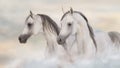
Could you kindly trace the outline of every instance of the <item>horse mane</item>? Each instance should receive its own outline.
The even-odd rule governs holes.
[[[45,14],[36,14],[39,15],[42,18],[42,20],[43,21],[42,24],[43,24],[43,26],[47,26],[42,28],[48,28],[50,30],[53,29],[56,33],[58,35],[60,31],[59,28],[55,21],[52,20],[48,15],[45,15]],[[47,23],[46,21],[48,21]],[[50,24],[48,25],[48,24]],[[48,27],[49,26],[49,27]]]
[[[120,44],[120,33],[113,31],[109,32],[108,33],[108,34],[110,38],[113,43],[119,42]]]
[[[93,30],[93,29],[89,24],[88,20],[84,14],[78,11],[73,11],[73,13],[77,13],[81,15],[85,20],[87,24],[87,28],[88,26],[90,36],[94,44],[96,49],[97,49],[97,44],[94,37],[95,36]],[[67,12],[62,16],[61,20],[63,20],[64,17],[69,13],[71,12],[69,11]]]
[[[88,21],[88,20],[83,13],[76,11],[74,11],[74,13],[78,13],[84,18],[87,23]],[[67,12],[62,16],[61,20],[63,20],[64,17],[69,13],[71,12],[69,11]]]

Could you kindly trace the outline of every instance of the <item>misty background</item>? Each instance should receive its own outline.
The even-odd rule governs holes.
[[[30,9],[34,14],[46,14],[52,18],[53,20],[57,22],[57,24],[61,24],[59,22],[63,14],[62,8],[63,6],[64,12],[68,11],[71,6],[73,9],[74,10],[82,12],[88,19],[93,28],[96,29],[107,32],[110,31],[115,31],[120,32],[120,0],[0,0],[0,68],[4,68],[8,67],[9,68],[9,65],[13,63],[17,58],[30,57],[35,58],[37,57],[38,59],[40,55],[38,55],[43,53],[39,51],[42,49],[44,49],[45,40],[42,34],[34,37],[31,37],[26,44],[20,44],[18,40],[18,37],[21,33],[24,27],[25,20],[29,14]]]

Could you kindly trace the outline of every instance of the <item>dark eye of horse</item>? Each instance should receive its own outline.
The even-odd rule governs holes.
[[[73,23],[68,23],[69,28],[72,24]]]
[[[32,23],[28,23],[28,25],[27,23],[28,27],[32,27]]]

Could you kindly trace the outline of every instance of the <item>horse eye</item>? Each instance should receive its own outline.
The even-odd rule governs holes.
[[[30,27],[32,26],[32,23],[29,23],[27,24],[29,28]]]
[[[71,26],[73,24],[69,23],[68,22],[68,26]]]

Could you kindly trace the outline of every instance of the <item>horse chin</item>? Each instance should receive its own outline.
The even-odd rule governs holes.
[[[25,44],[27,41],[28,40],[19,40],[20,43]]]
[[[60,41],[62,42],[58,42],[58,44],[63,45],[65,44],[65,41]]]

